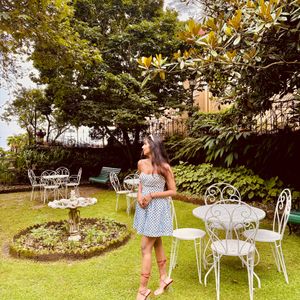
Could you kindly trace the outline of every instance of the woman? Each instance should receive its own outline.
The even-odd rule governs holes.
[[[172,170],[169,164],[168,158],[162,143],[158,137],[150,136],[144,140],[143,153],[146,159],[141,159],[138,163],[138,168],[140,175],[140,182],[138,192],[138,196],[134,221],[134,227],[137,231],[137,233],[142,235],[141,243],[142,259],[142,268],[140,281],[140,285],[137,296],[137,300],[147,299],[151,292],[147,287],[151,270],[151,264],[152,250],[154,246],[160,276],[160,283],[158,289],[154,291],[154,295],[161,295],[165,290],[173,281],[172,279],[167,276],[166,267],[166,258],[163,247],[161,236],[172,236],[173,229],[170,205],[168,198],[176,195],[176,187]]]

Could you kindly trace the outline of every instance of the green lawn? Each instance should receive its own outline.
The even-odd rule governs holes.
[[[62,261],[48,263],[14,259],[7,255],[7,245],[11,239],[19,230],[31,225],[38,223],[67,218],[67,211],[52,209],[39,204],[38,200],[31,202],[29,193],[0,194],[0,228],[1,250],[0,263],[0,300],[21,300],[72,299],[77,300],[102,299],[135,299],[137,289],[139,284],[140,264],[140,237],[134,234],[127,244],[117,249],[98,257],[80,261]],[[256,272],[261,277],[262,289],[255,288],[254,299],[287,300],[300,299],[300,270],[299,255],[300,237],[294,234],[290,236],[286,233],[283,246],[290,282],[289,286],[285,283],[283,275],[277,272],[271,253],[269,245],[258,244],[258,248],[261,255],[261,262],[256,268]],[[178,266],[173,273],[174,284],[172,290],[159,297],[159,299],[215,299],[215,290],[214,273],[210,275],[207,287],[198,283],[193,243],[189,242],[182,242],[179,249]],[[239,260],[223,258],[221,265],[221,299],[249,299],[246,269],[242,267]],[[121,199],[119,212],[115,212],[115,194],[111,191],[102,191],[94,195],[99,200],[96,205],[81,209],[81,217],[99,217],[106,216],[127,224],[132,228],[133,215],[128,217],[125,211],[125,200]],[[176,201],[175,204],[179,225],[186,227],[199,227],[204,229],[204,223],[192,216],[192,211],[195,205]],[[155,263],[149,286],[153,291],[157,286],[158,280],[158,272]],[[164,242],[169,257],[171,238],[165,238]],[[272,224],[265,221],[261,226],[268,227]]]

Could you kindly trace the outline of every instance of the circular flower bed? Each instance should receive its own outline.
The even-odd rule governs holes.
[[[89,258],[93,256],[98,255],[110,249],[118,247],[126,242],[130,238],[130,233],[126,225],[109,219],[92,218],[80,219],[80,231],[81,239],[78,241],[69,241],[68,223],[66,220],[57,222],[51,222],[34,225],[23,230],[13,237],[13,242],[10,246],[10,254],[15,257],[23,258],[27,258],[45,261],[63,259],[78,259]]]

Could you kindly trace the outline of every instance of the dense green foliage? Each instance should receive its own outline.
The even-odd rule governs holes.
[[[77,174],[80,167],[83,169],[82,180],[86,180],[91,176],[97,176],[103,166],[118,167],[125,173],[131,168],[130,163],[126,158],[127,151],[126,147],[117,145],[110,145],[104,148],[65,148],[60,146],[44,147],[26,147],[22,149],[17,153],[7,152],[4,156],[0,157],[0,183],[7,184],[14,184],[29,183],[27,171],[31,167],[37,176],[41,174],[45,170],[54,170],[61,166],[65,166],[70,170],[71,174]],[[136,157],[140,156],[140,144],[134,151]]]
[[[45,55],[39,58],[43,61],[43,68],[46,69],[53,65],[60,66],[64,63],[69,64],[75,60],[77,66],[81,63],[89,64],[91,62],[98,62],[102,60],[98,49],[92,46],[87,40],[81,39],[79,35],[75,30],[70,21],[74,14],[74,9],[69,0],[43,0],[39,1],[15,0],[1,0],[0,9],[0,51],[1,55],[0,66],[0,73],[9,81],[11,72],[18,72],[19,69],[17,57],[24,54],[30,56],[37,46]]]
[[[189,122],[188,127],[190,129],[186,138],[179,138],[177,141],[169,142],[169,146],[174,154],[173,160],[178,161],[178,160],[200,162],[200,161],[213,162],[223,161],[226,166],[230,166],[239,159],[239,146],[251,133],[242,131],[241,126],[235,119],[236,116],[233,108],[226,111],[218,113],[196,113],[187,121]]]
[[[94,129],[94,136],[107,136],[128,147],[128,159],[132,161],[131,145],[135,145],[139,142],[140,134],[146,127],[145,117],[160,112],[159,107],[180,104],[186,96],[185,90],[176,83],[181,77],[167,79],[163,84],[159,80],[153,82],[147,89],[143,88],[136,59],[142,53],[160,52],[165,55],[180,47],[180,42],[176,36],[179,24],[175,13],[162,11],[162,1],[127,1],[123,0],[102,2],[94,0],[79,0],[74,3],[74,16],[72,23],[78,34],[98,48],[102,55],[103,62],[90,64],[79,62],[75,59],[68,63],[63,62],[64,68],[60,65],[44,66],[43,61],[45,57],[44,49],[37,45],[32,57],[36,68],[40,71],[40,75],[37,79],[40,83],[47,84],[46,94],[60,111],[64,113],[65,120],[76,126],[85,125]],[[61,54],[50,46],[46,49],[48,53],[56,52],[54,57],[48,57],[52,61]]]
[[[169,65],[170,61],[162,59],[163,63],[159,66],[142,64],[151,74],[174,69],[174,65],[178,65],[178,69],[183,70],[187,68],[192,72],[197,74],[196,78],[200,82],[206,82],[214,96],[218,97],[221,102],[234,103],[244,116],[251,115],[270,108],[272,102],[270,98],[278,94],[280,98],[286,94],[295,92],[300,86],[299,71],[300,43],[300,5],[299,1],[284,0],[260,1],[241,0],[243,1],[229,0],[216,1],[208,0],[197,0],[204,4],[204,9],[209,16],[198,23],[192,20],[187,23],[185,29],[180,35],[186,44],[186,52],[179,52],[174,61]]]
[[[243,201],[251,200],[268,201],[272,201],[277,199],[279,195],[283,184],[277,177],[270,178],[269,180],[264,180],[245,167],[229,168],[214,167],[210,164],[202,164],[198,166],[190,165],[186,165],[182,163],[174,168],[174,171],[176,179],[176,184],[179,191],[188,193],[194,195],[203,195],[208,187],[212,184],[220,182],[226,182],[236,187],[240,191]]]
[[[171,137],[165,142],[173,164],[177,164],[180,161],[188,162],[196,165],[206,162],[212,162],[215,166],[228,167],[245,166],[250,169],[263,178],[269,178],[277,175],[286,185],[290,185],[299,190],[300,186],[297,174],[300,167],[299,159],[297,159],[300,149],[300,130],[294,131],[287,127],[274,133],[259,134],[253,131],[248,130],[251,120],[247,123],[245,119],[241,121],[235,113],[235,109],[231,109],[218,113],[196,113],[189,120],[189,131],[187,137],[177,136]]]

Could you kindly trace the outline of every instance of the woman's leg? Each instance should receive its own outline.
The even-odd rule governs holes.
[[[166,264],[167,260],[166,259],[165,253],[163,248],[162,239],[161,237],[158,237],[155,242],[154,245],[156,257],[157,262],[160,275],[160,279],[163,280],[167,277]]]
[[[137,298],[138,299],[144,299],[142,296],[147,294],[147,286],[149,279],[151,271],[152,255],[152,251],[156,238],[152,237],[142,236],[141,244],[142,260],[142,266],[139,291]]]
[[[156,258],[160,275],[160,284],[158,289],[154,291],[154,295],[158,295],[162,294],[165,290],[173,281],[172,279],[167,277],[166,262],[167,262],[163,246],[161,237],[160,237],[158,238],[157,238],[154,244],[155,251],[156,255]]]

